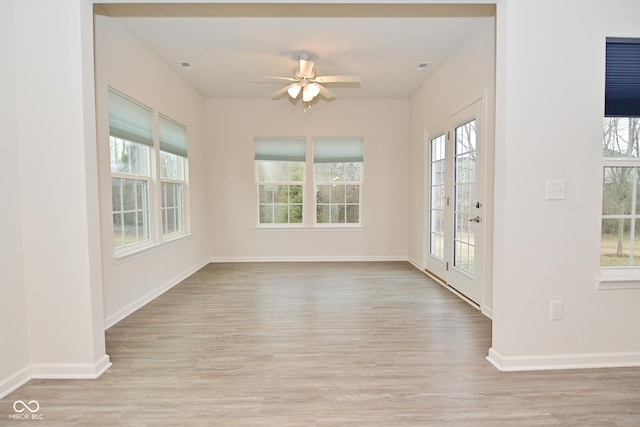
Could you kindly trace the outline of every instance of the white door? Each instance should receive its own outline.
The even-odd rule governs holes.
[[[481,172],[483,143],[482,138],[482,101],[480,100],[445,120],[427,129],[427,168],[429,177],[427,182],[428,230],[426,254],[426,268],[428,272],[466,297],[477,304],[481,304],[482,290],[481,273],[483,257],[482,248],[483,228],[482,213],[482,176]]]

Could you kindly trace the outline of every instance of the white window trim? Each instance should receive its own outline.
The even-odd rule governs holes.
[[[185,190],[186,186],[184,181],[179,180],[167,179],[161,179],[160,182],[159,190],[161,194],[159,200],[160,198],[160,216],[161,234],[163,237],[162,241],[171,236],[182,234],[184,234],[186,229],[185,206]],[[162,205],[163,194],[162,193],[162,184],[166,184],[178,184],[182,186],[182,198],[181,202],[182,218],[182,228],[183,229],[168,233],[164,233],[164,211],[165,209]]]
[[[640,289],[640,268],[634,267],[603,267],[596,279],[596,288],[600,290],[610,290],[633,289]]]
[[[182,171],[183,179],[162,178],[160,168],[158,168],[158,176],[159,184],[158,188],[159,236],[160,241],[173,240],[182,236],[190,234],[189,186],[188,180],[189,174],[189,158],[177,155],[183,159]],[[162,183],[171,183],[182,184],[182,205],[183,229],[175,232],[164,234],[163,218],[162,197]],[[162,150],[157,149],[157,161],[159,165]]]
[[[601,266],[599,274],[595,280],[597,290],[613,290],[636,289],[640,289],[640,267],[632,266],[613,266],[611,267]],[[604,157],[601,172],[606,167],[636,167],[640,168],[640,158],[626,158]],[[600,214],[601,218],[610,217]]]
[[[142,248],[136,244],[128,245],[129,250],[116,254],[113,260],[116,265],[148,254],[156,251],[166,246],[168,246],[178,242],[191,236],[191,233],[186,233],[166,238],[162,241],[146,245]]]
[[[306,158],[304,162],[303,181],[258,181],[258,162],[254,159],[254,182],[256,206],[254,223],[254,230],[266,231],[318,231],[322,232],[339,231],[361,231],[365,229],[365,222],[363,216],[363,207],[362,203],[365,185],[364,180],[364,161],[361,162],[361,175],[359,181],[315,181],[315,164],[313,160],[313,137],[305,138],[306,150]],[[261,185],[302,185],[303,189],[302,216],[302,223],[260,223],[260,200],[259,187]],[[359,223],[317,223],[317,203],[315,192],[317,185],[359,185]]]
[[[359,221],[357,222],[331,223],[333,222],[325,223],[317,223],[317,209],[318,203],[316,198],[314,196],[314,214],[313,216],[314,226],[320,228],[335,228],[339,229],[348,228],[355,228],[362,227],[362,179],[359,181],[316,181],[313,186],[314,190],[320,185],[358,185],[359,187],[358,215]],[[341,205],[345,206],[350,205],[356,205],[352,203],[350,204],[345,203],[323,204],[321,205],[337,206]]]
[[[306,227],[305,223],[307,218],[306,199],[305,191],[306,185],[306,173],[307,165],[304,161],[303,170],[303,181],[260,181],[258,178],[258,161],[254,160],[255,192],[255,199],[257,203],[257,208],[255,211],[255,218],[256,228],[281,228],[301,228]],[[260,223],[260,185],[271,185],[282,186],[301,185],[303,194],[302,203],[302,223]]]
[[[185,238],[191,236],[189,181],[189,155],[174,154],[183,158],[182,179],[161,178],[160,163],[161,149],[160,136],[160,120],[164,119],[179,126],[183,126],[186,134],[187,127],[162,114],[156,109],[149,107],[109,86],[109,91],[150,111],[152,121],[149,138],[153,140],[153,144],[143,144],[149,148],[148,169],[148,174],[137,174],[117,172],[110,172],[110,179],[115,178],[145,181],[147,185],[148,199],[148,239],[143,240],[120,246],[115,246],[115,242],[112,243],[114,262],[120,262],[134,258]],[[182,230],[170,233],[164,235],[162,198],[161,189],[164,182],[182,184]],[[114,135],[110,131],[109,136],[140,144],[141,142],[134,141]],[[113,233],[113,221],[111,221],[111,233]],[[110,210],[113,217],[113,205]],[[183,153],[187,153],[185,145]]]
[[[128,255],[128,254],[144,250],[156,244],[153,234],[153,210],[151,207],[154,202],[154,197],[153,193],[155,189],[153,177],[150,175],[130,174],[118,172],[112,172],[110,178],[124,179],[142,181],[147,182],[147,190],[149,199],[147,201],[149,206],[148,211],[148,216],[147,220],[149,229],[148,230],[149,238],[120,246],[114,247],[114,254],[116,258]],[[113,232],[113,220],[112,218],[111,226],[112,234]],[[113,208],[111,208],[111,216],[114,213]]]

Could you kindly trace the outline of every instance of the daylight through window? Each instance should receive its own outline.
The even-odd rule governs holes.
[[[187,165],[186,127],[164,116],[159,115],[159,145],[157,149],[154,143],[154,113],[152,109],[110,88],[109,93],[110,164],[111,168],[113,231],[113,245],[117,252],[128,251],[132,248],[142,248],[163,240],[163,235],[175,235],[185,231],[185,205]],[[161,226],[156,225],[156,221],[161,221]]]
[[[640,70],[637,66],[640,61],[640,39],[616,39],[607,39],[606,56],[605,113],[603,129],[603,191],[600,265],[604,267],[640,266],[640,110]]]
[[[314,169],[316,204],[316,224],[360,224],[360,209],[363,156],[363,138],[313,138],[314,154]]]

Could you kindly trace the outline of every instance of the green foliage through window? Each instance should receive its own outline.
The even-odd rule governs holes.
[[[301,224],[303,220],[303,197],[304,163],[300,162],[257,160],[256,163],[258,180],[259,214],[259,224]]]

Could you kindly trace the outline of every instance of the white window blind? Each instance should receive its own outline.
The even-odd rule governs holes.
[[[153,127],[152,110],[134,100],[109,88],[109,117],[110,135],[125,140],[139,143],[153,147]]]
[[[254,137],[255,149],[255,160],[282,161],[300,161],[304,162],[306,158],[305,149],[305,138],[270,138]]]
[[[314,154],[314,163],[334,163],[359,162],[363,162],[363,138],[358,137],[354,138],[313,138]]]
[[[159,134],[160,150],[180,156],[187,157],[187,131],[186,127],[167,117],[160,114],[159,117]]]

